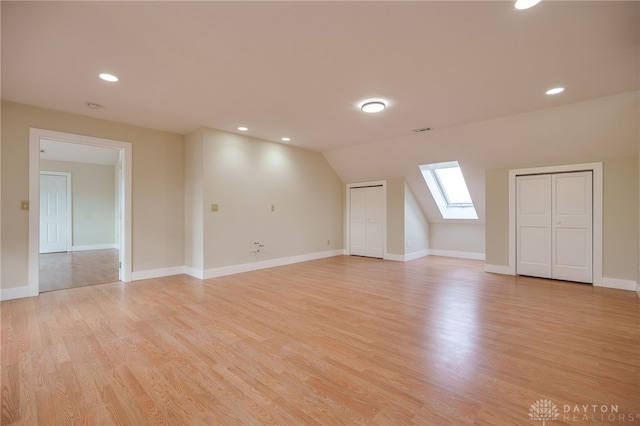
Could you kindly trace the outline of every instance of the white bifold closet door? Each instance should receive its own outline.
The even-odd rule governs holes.
[[[517,274],[579,282],[592,283],[593,255],[593,218],[592,171],[523,176],[517,176],[517,204]]]
[[[352,187],[350,190],[350,254],[355,255],[380,258],[384,257],[383,236],[383,232],[384,228],[383,223],[384,217],[383,186],[372,186],[370,187]]]

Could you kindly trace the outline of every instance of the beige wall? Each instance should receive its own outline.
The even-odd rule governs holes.
[[[203,131],[199,130],[188,135],[185,139],[185,266],[201,272],[204,268],[203,247],[204,228],[203,217],[204,212],[203,197]]]
[[[322,252],[343,248],[343,185],[321,154],[280,144],[205,128],[201,138],[196,134],[187,136],[187,170],[198,161],[198,144],[202,143],[202,160],[203,248],[203,266],[205,270],[254,262]],[[252,250],[254,241],[265,245],[258,256]],[[197,251],[197,240],[187,236],[193,246],[192,251]],[[190,185],[199,179],[196,172],[189,179]],[[218,204],[219,210],[213,213],[210,208],[211,204]],[[195,230],[198,226],[191,223],[191,229]],[[197,212],[191,216],[197,221]]]
[[[405,182],[403,178],[391,179],[386,181],[387,221],[387,254],[396,255],[405,255],[405,195],[404,190]]]
[[[115,185],[115,166],[60,161],[42,160],[40,163],[42,171],[67,172],[71,173],[72,211],[72,244],[75,247],[99,245],[115,245],[115,213],[116,208]]]
[[[30,127],[129,142],[133,148],[133,272],[184,265],[184,185],[183,136],[175,134],[9,102],[2,101],[1,119],[2,123],[1,136],[2,140],[1,219],[2,246],[1,255],[2,270],[1,287],[8,288],[27,285],[28,259],[28,212],[20,210],[20,200],[29,200],[29,131]]]
[[[604,160],[603,165],[603,276],[607,277],[637,281],[638,257],[638,184],[636,178],[638,174],[637,156]]]
[[[405,227],[404,232],[405,254],[409,254],[424,251],[430,248],[429,241],[430,226],[416,198],[408,185],[403,180],[404,192],[404,219]]]
[[[429,229],[429,245],[431,250],[441,250],[466,253],[483,254],[485,250],[485,224],[455,223],[431,223]]]
[[[509,260],[509,169],[492,169],[485,172],[486,196],[485,254],[486,263],[492,265],[508,266]]]
[[[637,281],[638,277],[638,160],[637,156],[603,160],[603,277]],[[486,192],[487,218],[491,218],[486,225],[486,263],[491,265],[508,266],[509,243],[508,238],[509,230],[508,169],[487,170],[486,177]]]

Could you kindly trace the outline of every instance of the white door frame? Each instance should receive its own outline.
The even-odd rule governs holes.
[[[603,225],[602,221],[603,217],[603,168],[602,163],[586,163],[584,164],[578,164],[509,170],[509,261],[507,273],[512,275],[516,275],[516,176],[520,175],[543,174],[549,174],[566,172],[593,171],[593,286],[603,286],[603,280],[602,260],[603,250],[603,238],[602,233]]]
[[[73,223],[72,216],[72,183],[71,181],[72,177],[71,173],[67,172],[58,172],[40,170],[40,176],[44,174],[49,175],[66,176],[66,187],[67,195],[66,199],[67,209],[67,237],[67,242],[66,251],[72,251],[72,237],[73,239],[72,228]]]
[[[372,186],[382,186],[383,210],[383,259],[387,259],[387,202],[386,197],[387,189],[385,180],[375,181],[347,184],[345,196],[346,200],[345,207],[346,205],[345,218],[345,253],[350,256],[351,252],[350,232],[351,228],[350,223],[351,212],[350,189],[352,188]]]
[[[30,128],[29,137],[30,142],[29,155],[29,251],[28,296],[37,296],[39,292],[39,249],[40,183],[40,139],[47,139],[64,142],[118,149],[122,152],[124,214],[120,250],[122,261],[121,269],[122,273],[121,281],[130,282],[132,273],[132,146],[130,142],[112,140],[35,128]]]

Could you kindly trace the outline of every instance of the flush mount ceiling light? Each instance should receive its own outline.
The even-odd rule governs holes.
[[[287,142],[291,140],[289,137],[282,137],[281,140]]]
[[[383,111],[386,107],[386,103],[384,101],[380,100],[368,100],[363,102],[360,107],[362,112],[371,113],[375,113]]]
[[[515,8],[519,10],[523,10],[528,9],[534,6],[540,2],[542,0],[517,0],[515,3]]]
[[[547,90],[546,93],[548,95],[553,95],[558,94],[564,91],[564,88],[562,87],[558,87]]]
[[[102,73],[98,75],[101,79],[110,82],[116,82],[120,79],[114,75],[106,73]]]
[[[237,130],[242,131],[248,131],[248,128],[244,126],[241,126],[237,128]]]

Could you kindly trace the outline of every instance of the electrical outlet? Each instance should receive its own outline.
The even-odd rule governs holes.
[[[29,201],[27,200],[22,200],[21,203],[21,210],[29,210]]]
[[[271,206],[271,212],[275,212],[275,206],[273,203]]]
[[[331,244],[330,239],[327,239],[327,245],[330,245]]]
[[[216,212],[220,209],[219,208],[218,204],[211,204],[211,210],[212,212]]]

